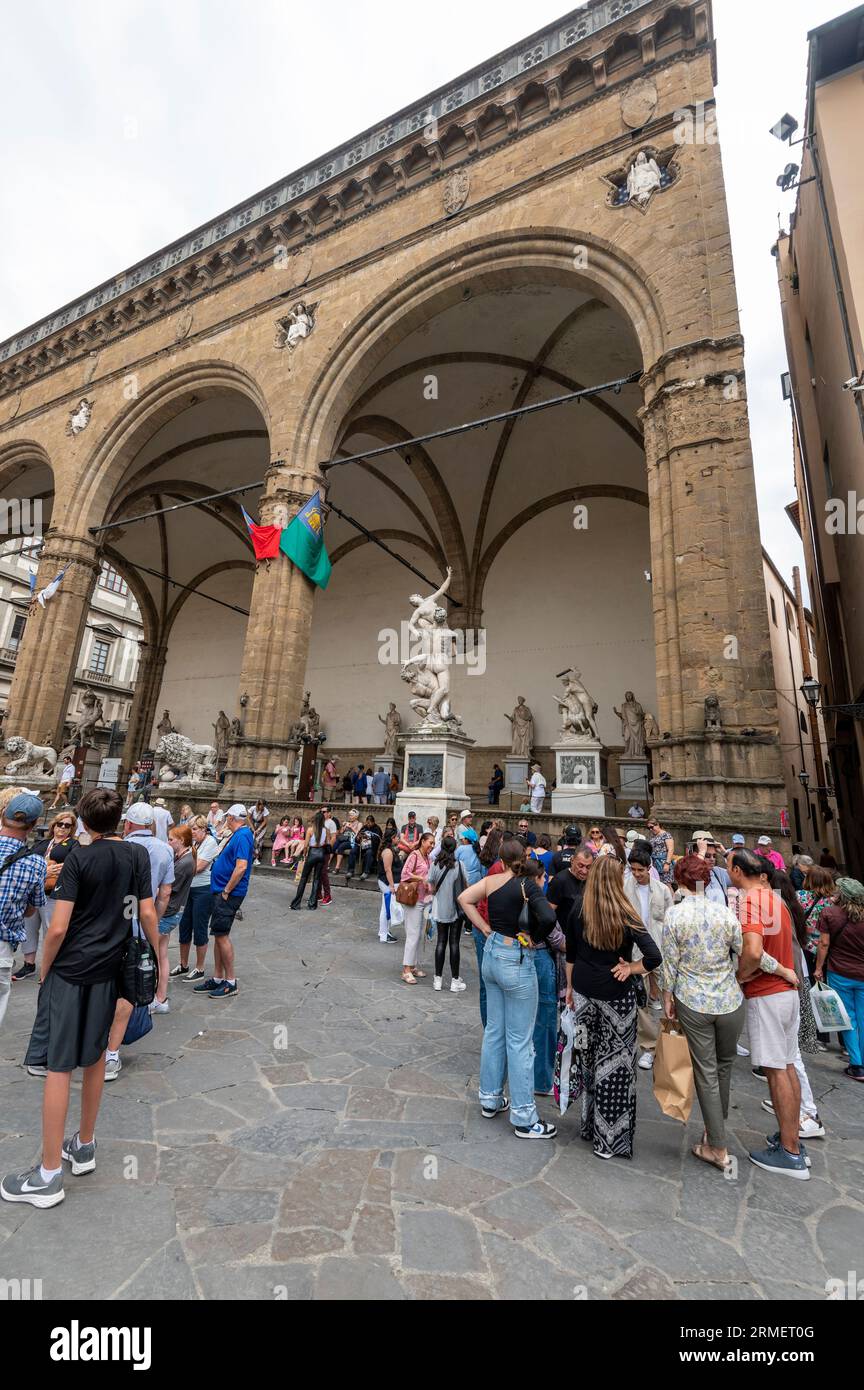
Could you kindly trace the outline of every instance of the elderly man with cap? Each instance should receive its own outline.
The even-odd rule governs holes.
[[[135,802],[124,813],[124,840],[141,847],[149,857],[152,894],[158,923],[165,914],[174,881],[174,855],[169,845],[156,838],[154,831],[154,807],[145,802]],[[109,1035],[105,1066],[105,1082],[115,1080],[123,1068],[119,1052],[134,1008],[126,999],[118,998],[114,1019]],[[143,929],[137,917],[133,917],[133,932],[139,932]],[[167,1012],[167,1008],[152,1011]]]
[[[196,992],[206,993],[212,998],[234,997],[238,991],[234,968],[234,949],[230,939],[231,926],[248,891],[254,854],[254,835],[248,824],[246,806],[237,803],[228,808],[225,819],[230,834],[211,867],[211,887],[213,895],[210,929],[214,944],[214,976],[193,987]]]
[[[0,829],[0,1026],[6,1013],[11,985],[11,975],[16,947],[26,939],[24,919],[34,915],[46,902],[44,887],[47,866],[41,855],[33,854],[26,845],[28,834],[44,813],[42,801],[31,793],[23,792],[12,797],[3,811]]]
[[[457,837],[471,841],[476,847],[479,843],[479,837],[473,826],[473,813],[470,809],[466,809],[460,815],[457,828]]]
[[[757,841],[756,852],[759,856],[768,860],[774,867],[782,872],[786,871],[785,861],[779,853],[773,849],[773,844],[771,839],[768,835],[759,837]]]

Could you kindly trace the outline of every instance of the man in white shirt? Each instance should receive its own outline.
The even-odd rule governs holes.
[[[57,789],[54,800],[51,805],[55,807],[68,804],[68,795],[75,777],[75,768],[70,755],[64,755],[63,766],[59,777]]]
[[[164,843],[168,844],[168,832],[175,822],[163,798],[158,798],[151,804],[154,818],[153,829],[153,835]]]
[[[629,854],[629,871],[625,876],[625,892],[632,905],[640,915],[643,925],[659,946],[662,941],[662,931],[666,913],[673,903],[672,893],[666,884],[651,879],[651,851],[647,842],[637,841]],[[645,976],[649,992],[649,1004],[638,1010],[638,1040],[642,1050],[638,1065],[645,1071],[653,1067],[662,1006],[661,994],[653,973]]]
[[[542,813],[546,792],[546,781],[543,776],[540,764],[536,763],[532,765],[532,775],[528,783],[530,798],[531,813],[536,814]]]

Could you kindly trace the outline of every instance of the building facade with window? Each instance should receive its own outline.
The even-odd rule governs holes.
[[[837,807],[822,715],[808,705],[801,688],[807,676],[819,677],[815,630],[811,612],[803,606],[798,570],[794,571],[793,588],[788,585],[768,554],[763,549],[763,565],[777,697],[782,764],[787,797],[786,814],[778,826],[775,841],[788,864],[794,845],[818,861],[822,848],[829,847],[839,864],[846,861],[838,820]]]
[[[96,693],[103,704],[103,723],[96,733],[97,747],[107,756],[121,756],[131,708],[140,658],[143,625],[139,606],[124,580],[110,564],[103,562],[94,588],[75,665],[75,670],[63,734],[67,738],[83,711],[82,698],[88,688]],[[0,709],[4,716],[26,626],[31,599],[30,574],[36,570],[40,543],[14,540],[0,546]]]
[[[813,610],[826,731],[850,871],[864,875],[864,390],[851,389],[857,381],[864,386],[864,181],[861,177],[858,134],[864,121],[864,4],[809,34],[809,68],[803,140],[791,153],[801,164],[799,192],[788,235],[781,235],[775,249],[789,370],[787,390],[792,409],[797,502],[788,509],[804,545],[807,585]]]

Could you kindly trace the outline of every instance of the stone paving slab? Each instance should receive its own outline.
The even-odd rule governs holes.
[[[693,1160],[688,1149],[701,1135],[697,1110],[686,1128],[660,1115],[649,1077],[640,1071],[635,1160],[599,1163],[579,1137],[575,1114],[559,1118],[559,1140],[546,1145],[515,1142],[506,1118],[483,1121],[476,1098],[481,1037],[474,950],[464,950],[465,995],[434,994],[430,977],[409,991],[400,981],[401,949],[377,943],[378,897],[337,888],[332,906],[313,914],[287,912],[288,887],[273,876],[257,876],[235,939],[241,994],[219,1006],[172,981],[170,1015],[156,1017],[151,1035],[123,1053],[122,1075],[105,1089],[96,1173],[66,1180],[66,1202],[47,1212],[0,1203],[0,1266],[5,1277],[42,1278],[45,1298],[423,1301],[521,1298],[635,1300],[824,1300],[826,1280],[864,1268],[864,1089],[845,1080],[837,1052],[806,1061],[829,1135],[810,1144],[813,1180],[806,1184],[774,1179],[748,1164],[746,1151],[774,1127],[760,1105],[768,1092],[742,1058],[735,1067],[730,1147],[739,1164],[735,1182]],[[30,983],[16,985],[0,1042],[0,1167],[17,1171],[38,1158],[42,1083],[21,1068],[37,993]],[[75,1127],[81,1087],[73,1080],[70,1130]],[[554,1118],[552,1101],[540,1101],[541,1114]]]

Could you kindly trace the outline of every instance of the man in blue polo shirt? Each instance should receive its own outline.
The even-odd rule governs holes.
[[[230,938],[231,927],[248,890],[254,856],[254,834],[249,826],[246,807],[238,802],[226,811],[225,821],[229,834],[219,854],[213,862],[211,872],[212,905],[210,929],[214,944],[214,976],[194,986],[196,992],[206,992],[212,998],[224,998],[236,995],[238,991],[234,970],[234,950]]]

